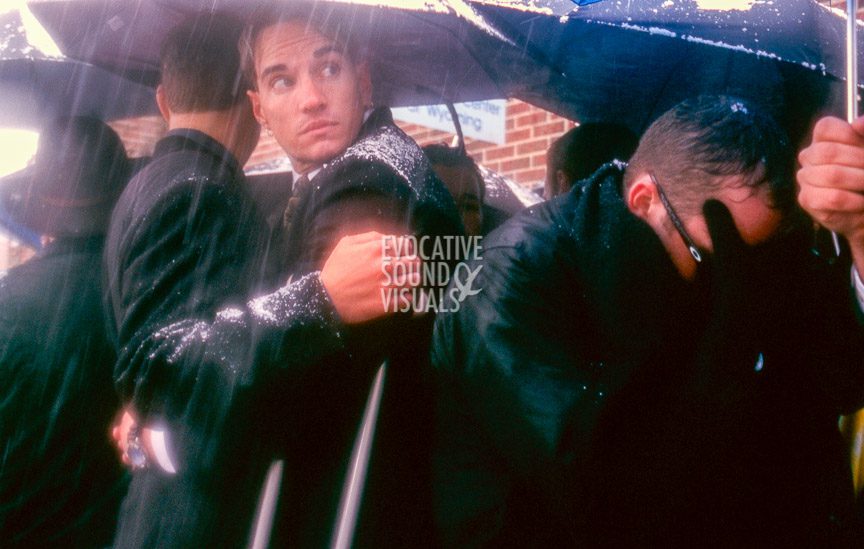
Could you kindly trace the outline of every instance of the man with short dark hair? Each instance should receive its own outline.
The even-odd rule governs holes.
[[[288,7],[284,13],[265,13],[248,28],[246,46],[255,76],[255,88],[249,92],[256,117],[286,151],[295,172],[296,190],[286,215],[286,263],[296,277],[317,269],[341,235],[371,230],[387,233],[427,236],[430,246],[437,237],[460,235],[463,231],[452,200],[416,143],[395,126],[388,108],[373,107],[371,69],[359,46],[344,39],[350,35],[350,22],[321,12],[305,13]],[[273,543],[317,548],[330,543],[349,458],[364,403],[376,369],[385,358],[389,364],[373,455],[356,537],[357,546],[390,547],[432,543],[430,479],[431,400],[429,394],[427,352],[432,315],[399,315],[347,331],[344,352],[316,363],[306,378],[294,377],[276,391],[283,395],[285,476]]]
[[[259,456],[268,451],[267,428],[273,424],[258,414],[260,396],[273,377],[342,348],[342,323],[363,322],[384,315],[379,296],[382,286],[380,233],[347,236],[334,244],[322,266],[287,284],[268,258],[270,232],[245,188],[242,167],[254,148],[260,131],[248,100],[237,47],[242,25],[220,13],[184,22],[170,33],[162,47],[162,82],[157,91],[157,102],[170,130],[158,144],[150,164],[138,174],[120,200],[114,214],[105,256],[110,310],[117,327],[119,357],[115,373],[118,389],[133,411],[114,433],[127,461],[138,468],[123,510],[115,546],[203,547],[217,545],[238,546],[247,541],[261,469]],[[147,429],[126,432],[133,418]]]
[[[796,209],[791,150],[779,126],[754,105],[729,97],[710,96],[684,101],[660,117],[645,133],[629,166],[607,165],[567,194],[512,219],[484,241],[484,262],[474,285],[483,291],[468,298],[457,313],[438,315],[433,344],[433,362],[439,374],[441,439],[436,472],[438,520],[447,546],[544,546],[659,547],[712,546],[853,547],[861,541],[848,464],[837,426],[839,415],[858,408],[864,400],[864,328],[856,318],[863,301],[851,298],[848,263],[835,270],[809,253],[811,223]]]

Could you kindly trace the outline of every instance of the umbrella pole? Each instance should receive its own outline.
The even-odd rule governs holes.
[[[847,0],[846,87],[846,100],[847,122],[852,123],[858,116],[858,106],[857,25],[858,0]],[[852,415],[842,418],[841,429],[850,441],[850,456],[854,487],[856,494],[860,492],[861,486],[864,479],[864,461],[862,461],[862,450],[864,450],[864,409]],[[840,253],[838,234],[831,232],[836,252]]]
[[[366,479],[368,467],[382,396],[384,379],[387,367],[386,360],[379,368],[372,385],[350,460],[343,490],[338,509],[336,522],[330,546],[331,549],[349,549],[352,543]]]

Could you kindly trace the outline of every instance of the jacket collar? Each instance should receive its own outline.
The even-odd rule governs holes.
[[[687,338],[687,334],[702,324],[705,308],[702,294],[694,284],[685,280],[677,271],[660,239],[649,225],[631,213],[624,202],[621,192],[623,166],[608,164],[566,196],[564,209],[572,215],[568,224],[576,253],[576,264],[587,287],[584,295],[598,313],[606,334],[615,334],[612,344],[628,354],[640,355],[659,342],[663,347],[670,339]]]
[[[221,165],[231,173],[235,178],[243,175],[242,168],[236,158],[219,142],[203,132],[189,128],[180,128],[169,131],[157,144],[153,156],[187,150],[202,152],[211,156]]]

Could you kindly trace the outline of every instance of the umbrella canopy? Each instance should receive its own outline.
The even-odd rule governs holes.
[[[105,70],[76,60],[47,55],[29,43],[18,12],[13,11],[0,15],[0,126],[37,128],[51,118],[61,115],[91,115],[107,121],[130,116],[157,113],[153,88],[127,79]]]
[[[811,110],[826,104],[839,113],[841,88],[836,81],[845,74],[844,58],[845,22],[841,16],[812,0],[790,0],[767,2],[748,0],[679,0],[599,1],[581,7],[568,0],[476,0],[472,3],[495,27],[564,77],[566,84],[551,93],[539,94],[528,100],[579,121],[617,121],[627,125],[641,133],[654,118],[684,98],[702,93],[732,93],[763,101],[778,114]]]
[[[529,88],[543,87],[552,74],[547,67],[537,64],[522,50],[509,41],[463,0],[295,0],[291,5],[304,5],[346,22],[353,39],[370,52],[375,86],[375,102],[382,105],[404,106],[519,96]],[[29,6],[66,55],[115,71],[134,75],[151,84],[158,79],[158,53],[162,38],[173,26],[191,14],[221,10],[242,17],[250,15],[257,6],[280,3],[264,0],[34,0]]]

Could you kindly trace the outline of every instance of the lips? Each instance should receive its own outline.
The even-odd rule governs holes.
[[[328,120],[315,120],[304,124],[301,128],[300,133],[302,134],[311,133],[320,130],[332,127],[337,125],[337,122]]]

